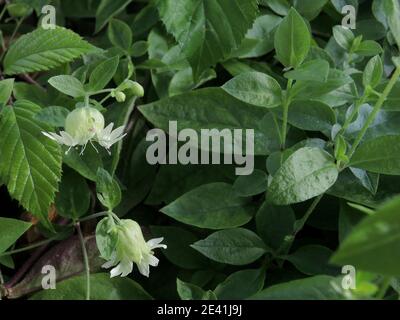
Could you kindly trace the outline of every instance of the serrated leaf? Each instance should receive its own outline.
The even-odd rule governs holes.
[[[6,79],[0,81],[0,105],[2,104],[6,104],[8,101],[13,91],[14,79]]]
[[[207,68],[212,66],[225,57],[234,49],[240,45],[247,31],[251,26],[255,18],[258,11],[257,6],[257,0],[249,0],[245,1],[237,0],[156,0],[156,5],[159,10],[161,18],[167,29],[175,38],[181,46],[193,69],[194,78],[196,79]]]
[[[84,40],[77,34],[67,29],[60,27],[53,29],[47,29],[39,28],[32,32],[21,36],[16,42],[12,44],[7,53],[4,60],[5,74],[14,74],[48,70],[56,67],[64,63],[69,62],[82,55],[94,49],[94,47]]]
[[[4,252],[16,242],[33,224],[20,220],[12,219],[8,218],[0,217],[0,232],[1,236],[0,241],[0,254]]]
[[[2,109],[0,122],[0,150],[2,150],[2,156],[0,162],[0,174],[1,178],[7,186],[8,190],[12,197],[16,199],[29,211],[46,223],[49,208],[54,199],[55,195],[61,175],[61,149],[57,143],[44,136],[41,132],[52,130],[46,125],[34,120],[34,115],[40,111],[40,107],[28,101],[18,101],[12,106],[7,106]]]

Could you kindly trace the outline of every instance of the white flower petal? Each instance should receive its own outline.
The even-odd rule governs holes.
[[[113,260],[112,260],[105,262],[102,266],[102,268],[108,269],[108,268],[112,267],[117,263]]]
[[[112,131],[110,135],[112,141],[113,140],[118,138],[123,134],[125,127],[125,126],[121,126]]]
[[[114,268],[111,270],[110,275],[111,278],[118,276],[122,273],[121,263],[119,264]]]
[[[148,277],[149,277],[149,265],[145,259],[141,259],[140,263],[138,264],[137,265],[140,273],[145,276]]]
[[[148,241],[147,240],[147,244],[150,248],[151,249],[158,248],[162,248],[166,249],[167,247],[168,246],[164,244],[160,244],[164,239],[162,236],[161,238],[157,238],[151,239]]]
[[[60,134],[62,137],[65,145],[75,147],[78,143],[71,135],[64,131],[61,131]]]
[[[125,277],[132,272],[133,268],[133,262],[127,261],[122,261],[121,264],[121,268],[122,272],[121,277]]]
[[[152,267],[157,267],[159,262],[159,259],[157,258],[153,255],[149,255],[147,258],[148,261],[147,261],[149,265],[154,266]]]

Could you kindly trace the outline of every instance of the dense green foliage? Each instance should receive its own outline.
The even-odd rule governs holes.
[[[0,214],[0,297],[40,299],[345,299],[397,299],[400,294],[400,152],[400,0],[13,0],[0,2],[0,176],[2,210]],[[150,164],[146,154],[152,144],[145,136],[153,127],[168,131],[171,120],[177,122],[177,130],[188,129],[200,134],[202,129],[254,129],[254,170],[248,175],[237,175],[235,164]],[[102,265],[105,261],[123,264],[126,257],[125,271],[134,268],[129,277],[111,278]],[[43,267],[54,266],[59,280],[56,290],[42,290]],[[139,226],[131,220],[139,222],[145,239],[164,237],[162,244],[144,241]],[[354,6],[356,17],[341,12],[345,5]],[[350,16],[356,28],[344,28],[341,21]],[[54,7],[57,27],[48,28],[52,11]],[[153,253],[161,263],[148,274],[148,265],[155,265]],[[96,135],[86,135],[98,127]]]

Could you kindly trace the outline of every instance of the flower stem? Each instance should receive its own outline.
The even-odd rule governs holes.
[[[0,253],[0,257],[11,255],[26,251],[36,248],[49,243],[55,240],[54,238],[50,238],[36,243],[22,248],[5,252],[1,254]]]
[[[90,215],[78,220],[80,222],[82,222],[94,219],[100,217],[109,215],[108,214],[108,212],[104,211],[105,212],[101,212]]]
[[[284,99],[283,104],[283,115],[282,134],[281,132],[282,140],[281,149],[284,150],[285,148],[287,132],[287,124],[288,120],[289,106],[291,101],[290,96],[290,92],[289,92],[293,84],[293,80],[289,79],[287,84],[287,88]]]
[[[90,269],[88,256],[86,247],[79,221],[75,224],[78,233],[81,245],[83,257],[84,259],[84,263],[86,275],[86,300],[90,300]]]
[[[369,127],[373,122],[374,121],[377,114],[380,110],[397,81],[400,76],[400,67],[397,67],[390,80],[383,92],[380,96],[368,118],[366,122],[356,138],[349,153],[349,158],[351,158],[355,151],[358,146],[362,140],[365,134]]]

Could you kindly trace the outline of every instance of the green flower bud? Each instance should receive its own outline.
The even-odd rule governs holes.
[[[138,223],[132,220],[128,219],[123,219],[118,227],[118,242],[116,254],[116,258],[119,260],[128,260],[133,262],[137,264],[140,263],[144,255],[150,254],[150,250],[144,238],[142,233],[141,228]]]
[[[22,3],[13,3],[15,4],[10,4],[7,6],[7,10],[10,16],[12,17],[19,18],[27,16],[31,14],[33,10],[32,9],[31,7],[26,4]]]
[[[130,80],[126,80],[120,88],[122,89],[120,90],[126,90],[131,94],[138,97],[143,97],[144,95],[144,89],[138,82]]]
[[[122,91],[118,91],[115,93],[115,97],[118,102],[120,102],[120,103],[125,101],[126,97],[126,96]]]
[[[104,118],[102,114],[97,109],[90,107],[81,107],[83,108],[78,108],[68,114],[65,124],[65,131],[75,139],[79,144],[83,145],[85,144],[98,133],[104,129]]]

